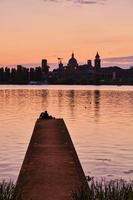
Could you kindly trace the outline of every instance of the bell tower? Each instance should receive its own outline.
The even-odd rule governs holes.
[[[101,61],[98,51],[95,57],[95,70],[98,71],[101,69]]]

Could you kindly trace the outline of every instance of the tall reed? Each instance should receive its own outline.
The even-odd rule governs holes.
[[[90,187],[86,188],[82,186],[76,190],[77,191],[72,192],[72,200],[133,200],[133,183],[132,181],[128,182],[125,181],[121,179],[122,180],[115,180],[107,181],[104,179],[100,180],[102,181],[95,181],[93,180],[89,182],[89,186]]]
[[[4,181],[0,182],[0,200],[13,200],[13,196],[15,187],[15,184],[11,181],[7,182],[3,180]]]

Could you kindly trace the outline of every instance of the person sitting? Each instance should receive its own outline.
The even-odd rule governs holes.
[[[47,111],[43,112],[40,114],[39,120],[40,119],[56,119],[50,115],[49,115]]]

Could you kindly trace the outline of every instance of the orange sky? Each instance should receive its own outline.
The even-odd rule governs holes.
[[[1,35],[0,40],[0,64],[38,63],[43,58],[47,58],[49,62],[57,62],[57,57],[63,57],[65,63],[69,58],[72,51],[74,51],[79,61],[85,61],[90,58],[93,59],[98,50],[102,58],[111,57],[120,57],[133,55],[133,21],[132,23],[133,15],[133,4],[132,0],[96,0],[90,4],[88,0],[71,0],[67,1],[63,0],[58,0],[55,2],[47,0],[25,0],[21,1],[15,0],[0,0],[0,31]]]

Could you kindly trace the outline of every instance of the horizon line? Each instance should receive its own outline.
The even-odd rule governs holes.
[[[122,65],[128,66],[126,65],[131,66],[133,65],[133,55],[129,55],[131,56],[117,56],[111,57],[101,58],[101,59],[105,66],[106,65],[111,65],[111,62],[113,65],[113,62],[115,66],[116,64],[114,63],[117,63],[117,65],[121,65],[124,66]],[[25,63],[21,62],[18,64],[19,63],[3,64],[1,62],[0,67],[2,66],[4,67],[8,66],[27,65],[41,65],[41,63],[42,59],[44,59],[43,57],[40,61],[41,62],[29,62]],[[49,62],[48,65],[58,65],[58,62]],[[82,60],[81,62],[81,60],[77,62],[80,64],[86,64],[86,62]],[[67,64],[67,62],[64,62],[64,64]],[[94,61],[94,59],[90,59],[93,61]],[[45,60],[46,58],[48,62],[48,60],[46,57]],[[87,58],[86,61],[88,60]]]

